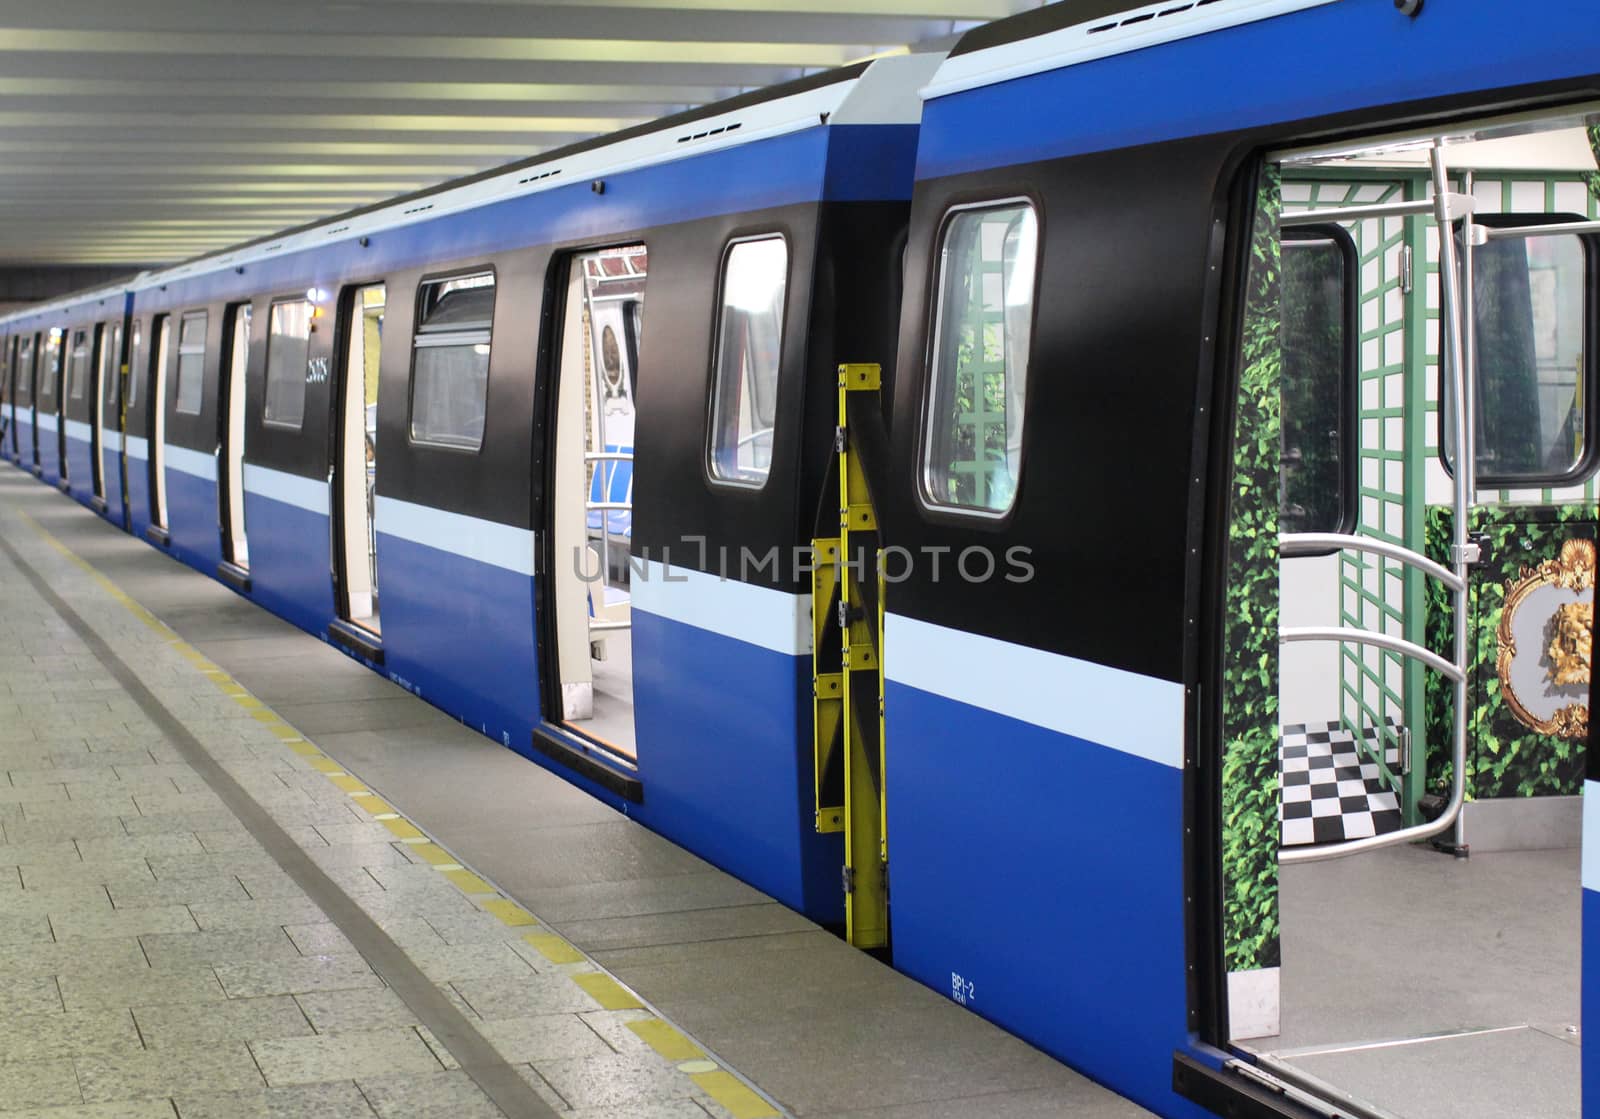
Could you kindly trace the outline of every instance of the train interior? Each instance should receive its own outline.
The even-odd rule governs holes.
[[[1227,672],[1223,812],[1225,938],[1232,1040],[1271,1073],[1351,1117],[1554,1119],[1579,1115],[1580,836],[1596,535],[1594,328],[1600,248],[1600,140],[1588,107],[1541,118],[1500,119],[1438,135],[1400,135],[1272,156],[1260,191],[1244,328],[1228,596],[1262,633],[1241,661],[1276,665],[1276,674]],[[1463,812],[1436,836],[1421,834],[1459,799]]]
[[[556,720],[630,759],[637,755],[633,702],[630,571],[636,386],[648,261],[647,247],[635,244],[576,254],[569,259],[564,319],[557,362],[552,500],[547,503],[552,545],[551,597],[560,705]]]
[[[344,372],[339,395],[338,477],[336,488],[339,502],[338,529],[342,536],[339,560],[342,583],[341,608],[343,619],[381,636],[381,620],[377,557],[375,490],[377,474],[377,409],[381,344],[386,298],[386,285],[374,284],[357,289],[347,297]]]
[[[171,315],[159,315],[155,320],[152,353],[154,363],[152,397],[152,424],[148,459],[153,480],[151,495],[151,523],[156,530],[164,532],[167,528],[167,492],[164,445],[165,441],[166,382],[169,350],[171,342]]]
[[[36,456],[37,472],[53,480],[60,478],[63,455],[59,392],[63,342],[61,328],[54,328],[45,335],[42,363],[38,379],[37,404],[38,420]]]
[[[249,552],[245,519],[243,469],[245,442],[246,375],[249,353],[252,313],[251,304],[241,303],[228,309],[225,330],[224,362],[221,369],[222,453],[219,463],[219,519],[222,529],[222,557],[240,575],[249,572]]]
[[[96,386],[91,415],[94,474],[93,483],[93,497],[100,503],[106,502],[108,490],[107,480],[117,459],[108,453],[107,430],[120,430],[119,399],[120,365],[122,328],[121,323],[107,323],[99,327],[99,341],[95,357]],[[102,503],[99,507],[103,512],[105,507]],[[116,441],[120,448],[120,437]]]

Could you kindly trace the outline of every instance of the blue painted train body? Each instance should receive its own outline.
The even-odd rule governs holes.
[[[1600,89],[1600,25],[1588,0],[1554,0],[1534,19],[1507,19],[1500,0],[1451,0],[1407,19],[1387,0],[1237,0],[1093,38],[1079,25],[959,51],[940,67],[908,70],[926,88],[919,121],[828,103],[838,116],[745,131],[739,141],[606,168],[555,187],[474,194],[439,215],[360,232],[286,235],[282,251],[249,247],[135,281],[126,316],[148,324],[151,316],[448,267],[512,249],[612,245],[684,223],[835,203],[909,203],[914,246],[921,198],[981,196],[988,177],[1029,198],[1053,166],[1202,137],[1228,153],[1213,184],[1214,228],[1189,231],[1196,244],[1228,237],[1230,177],[1273,143],[1494,111]],[[1219,1070],[1229,1055],[1197,1026],[1193,921],[1193,780],[1198,759],[1195,636],[1177,616],[1153,623],[1151,668],[1139,670],[1036,640],[1019,618],[993,627],[978,613],[901,612],[890,588],[886,637],[886,796],[895,966],[1170,1119],[1208,1114],[1172,1087],[1175,1052]],[[536,517],[489,518],[385,493],[381,474],[375,511],[379,582],[383,589],[381,668],[392,680],[822,923],[841,920],[840,840],[813,827],[809,597],[799,590],[731,580],[647,554],[634,586],[634,675],[637,758],[572,769],[531,744],[549,718],[539,621],[542,553]],[[327,547],[335,532],[333,487],[321,469],[298,471],[245,459],[242,489],[250,539],[247,597],[325,639],[341,615]],[[165,446],[166,546],[177,559],[211,575],[222,564],[217,457],[207,449]],[[149,423],[121,434],[108,424],[104,516],[142,536],[154,525]],[[1170,570],[1199,583],[1201,514],[1192,510],[1187,447],[1179,470],[1140,482],[1172,520]],[[1585,850],[1585,1004],[1600,987],[1600,860]],[[99,298],[0,319],[9,338],[105,318]],[[91,504],[90,432],[68,426],[71,495]],[[927,339],[913,325],[924,311],[907,290],[898,372],[917,366]],[[1178,327],[1194,334],[1190,365],[1209,361],[1215,299]],[[1148,332],[1168,330],[1155,297],[1130,287],[1128,313]],[[1200,393],[1194,368],[1174,368],[1169,381],[1189,424]],[[56,480],[54,416],[38,416],[44,481]],[[17,412],[14,461],[33,466],[33,421]],[[1204,424],[1172,433],[1204,461]],[[1589,1099],[1600,1099],[1596,1051],[1583,1057]],[[642,803],[606,778],[613,769],[638,780]]]

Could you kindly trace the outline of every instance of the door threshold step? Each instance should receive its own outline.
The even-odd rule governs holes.
[[[220,581],[243,593],[249,593],[252,588],[251,578],[247,569],[228,561],[224,561],[216,568],[216,575]]]
[[[327,636],[331,642],[353,652],[377,665],[383,665],[385,661],[383,646],[380,638],[352,623],[341,619],[329,624],[327,631]]]

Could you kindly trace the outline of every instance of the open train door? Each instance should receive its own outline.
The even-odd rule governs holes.
[[[544,520],[552,550],[540,597],[545,720],[629,762],[636,757],[632,664],[630,566],[637,363],[648,267],[648,249],[637,244],[573,254],[557,281],[565,286],[564,313],[547,387],[552,421]]]
[[[218,493],[222,564],[217,574],[236,588],[248,590],[249,553],[246,534],[242,476],[245,451],[245,413],[248,359],[252,316],[251,304],[245,303],[229,307],[226,318],[218,446]]]
[[[336,600],[341,620],[361,631],[348,634],[359,640],[355,647],[368,657],[381,657],[381,625],[375,520],[377,469],[377,418],[381,343],[386,303],[386,285],[373,284],[347,289],[341,305],[343,346],[341,378],[335,396],[337,403],[333,489],[336,542],[335,552]],[[444,347],[432,347],[441,354]]]

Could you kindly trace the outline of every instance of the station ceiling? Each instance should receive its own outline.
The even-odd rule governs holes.
[[[945,43],[975,24],[1040,5],[1038,0],[258,0],[0,0],[0,265],[162,262],[177,260],[676,111],[888,50]]]

